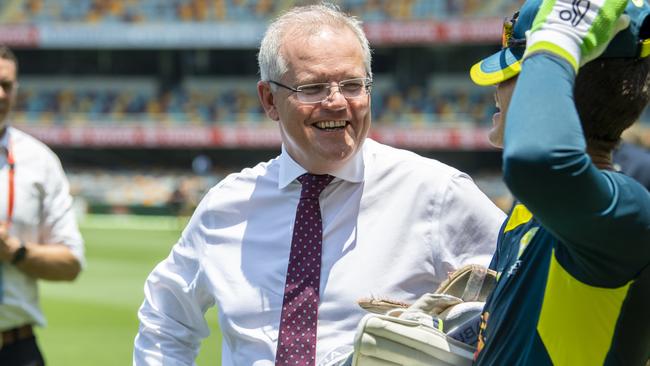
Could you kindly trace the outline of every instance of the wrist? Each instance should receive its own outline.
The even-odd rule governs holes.
[[[16,265],[22,262],[25,258],[27,254],[27,248],[24,241],[20,239],[20,243],[18,247],[13,253],[11,260],[11,264]]]
[[[559,57],[567,61],[573,68],[576,74],[579,68],[581,53],[581,48],[573,36],[558,31],[550,30],[538,30],[530,34],[528,38],[528,45],[525,52],[524,59],[538,53],[549,53]]]

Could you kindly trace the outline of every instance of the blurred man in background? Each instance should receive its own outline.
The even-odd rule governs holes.
[[[169,257],[155,268],[145,284],[145,300],[139,312],[141,327],[135,341],[134,363],[138,365],[190,365],[197,355],[200,341],[209,332],[203,315],[210,306],[217,305],[223,338],[222,365],[306,365],[327,364],[351,353],[355,329],[365,313],[355,302],[360,298],[375,295],[412,301],[437,287],[451,271],[467,263],[487,264],[504,214],[478,189],[467,175],[439,162],[366,139],[370,126],[371,57],[368,42],[358,20],[342,13],[332,6],[323,5],[294,8],[271,24],[260,46],[259,61],[261,80],[257,85],[259,97],[268,117],[278,122],[283,142],[281,156],[226,178],[206,195]]]
[[[613,169],[612,154],[623,131],[636,121],[649,101],[650,61],[650,7],[646,0],[620,1],[528,0],[518,13],[504,23],[503,50],[475,65],[471,72],[473,80],[480,85],[496,85],[496,97],[500,112],[494,116],[494,126],[489,139],[503,149],[504,180],[517,200],[503,229],[491,267],[498,272],[498,283],[483,310],[476,365],[643,365],[650,355],[650,195],[642,185]],[[626,16],[619,17],[625,8]]]
[[[614,150],[613,157],[615,168],[638,181],[650,191],[650,150],[643,146],[641,141],[639,129],[634,126],[624,132],[622,136],[622,140],[619,146]]]
[[[4,207],[0,213],[0,366],[44,365],[44,361],[35,339],[33,325],[45,326],[45,318],[38,301],[37,279],[68,281],[74,280],[80,272],[84,259],[83,243],[72,208],[72,199],[69,193],[68,183],[59,160],[51,150],[30,136],[9,126],[8,116],[14,103],[18,85],[17,78],[18,62],[12,51],[5,47],[0,47],[0,207]]]

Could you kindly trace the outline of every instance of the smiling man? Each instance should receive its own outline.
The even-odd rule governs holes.
[[[293,159],[310,173],[319,174],[326,174],[343,167],[361,148],[370,128],[370,102],[369,93],[372,82],[369,67],[365,62],[364,48],[360,46],[359,41],[349,42],[356,39],[354,31],[348,28],[335,29],[324,27],[320,29],[314,29],[312,34],[304,35],[302,42],[287,42],[284,47],[285,66],[288,71],[278,75],[263,75],[258,87],[261,102],[270,118],[279,122],[283,142],[287,152]],[[264,54],[260,54],[260,62],[271,63],[276,60],[270,59]],[[295,85],[299,87],[286,86]]]
[[[195,359],[201,339],[209,333],[203,316],[207,308],[217,305],[223,340],[222,365],[327,365],[351,353],[355,329],[365,313],[355,301],[375,295],[411,301],[437,287],[452,270],[469,263],[488,264],[504,214],[483,195],[468,176],[442,163],[366,139],[371,125],[370,98],[372,80],[370,48],[359,22],[328,5],[296,7],[273,22],[265,34],[259,53],[260,79],[256,88],[267,116],[278,123],[283,141],[281,156],[226,178],[207,194],[169,257],[154,269],[145,286],[145,300],[140,312],[141,327],[135,342],[134,364],[140,365],[189,365]]]

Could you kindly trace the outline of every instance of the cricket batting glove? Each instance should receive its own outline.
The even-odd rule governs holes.
[[[544,0],[536,16],[531,29],[527,34],[527,47],[524,58],[539,52],[551,53],[568,61],[577,73],[579,67],[596,58],[604,52],[611,39],[620,31],[626,28],[629,24],[629,17],[622,14],[626,7],[628,0]]]

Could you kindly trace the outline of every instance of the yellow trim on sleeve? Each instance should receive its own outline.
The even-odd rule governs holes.
[[[553,250],[544,298],[537,326],[537,330],[550,358],[555,366],[571,365],[602,365],[611,346],[617,320],[632,281],[619,288],[605,288],[590,286],[579,281],[564,269],[557,260]]]
[[[521,69],[521,62],[519,61],[516,62],[503,69],[494,72],[488,73],[482,71],[481,67],[482,61],[472,66],[470,70],[470,76],[472,80],[478,85],[483,86],[488,86],[497,84],[516,76],[520,73]]]
[[[514,229],[520,225],[524,224],[531,220],[533,216],[531,212],[522,204],[517,204],[513,209],[511,213],[505,228],[504,229],[504,233],[505,233]]]
[[[569,52],[553,43],[546,41],[541,41],[529,46],[526,50],[525,58],[529,57],[533,54],[541,52],[549,52],[554,54],[566,60],[571,64],[577,74],[579,68],[577,61]]]

